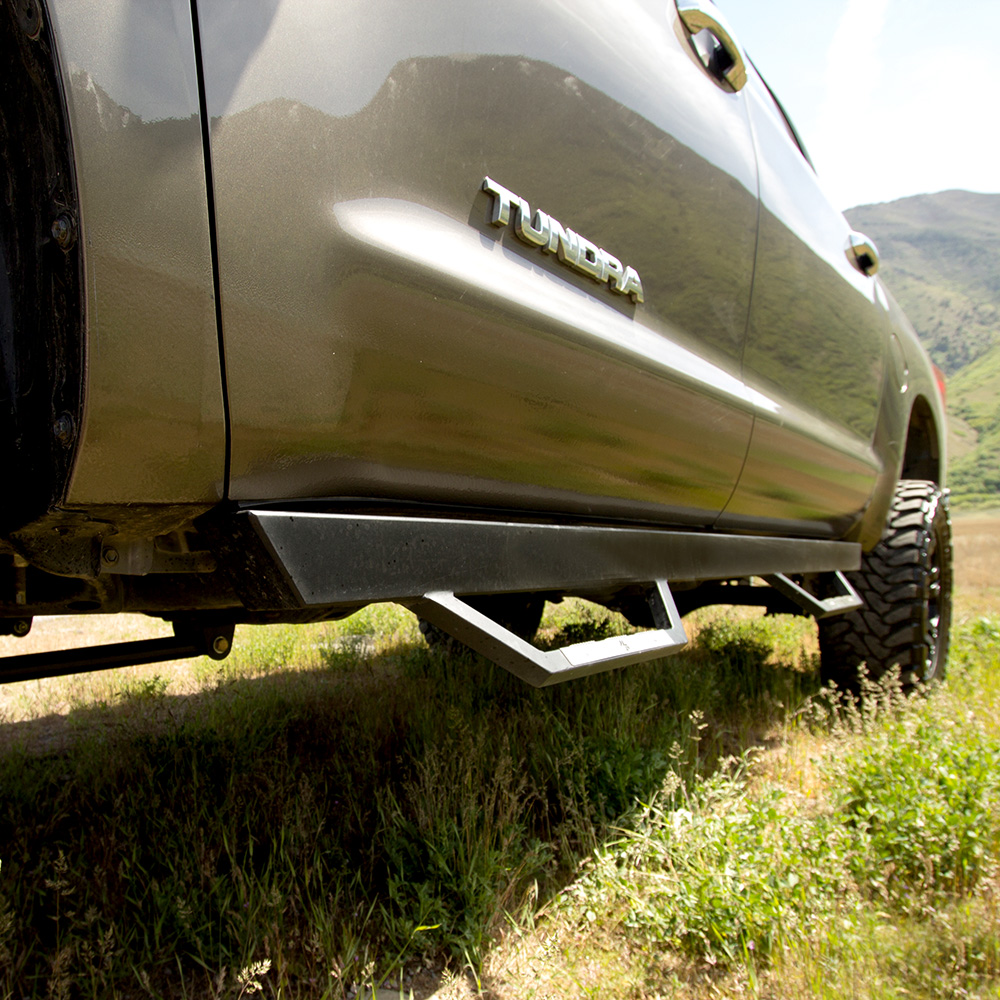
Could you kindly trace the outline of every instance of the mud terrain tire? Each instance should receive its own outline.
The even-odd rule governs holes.
[[[857,691],[859,684],[858,669],[865,664],[869,678],[877,682],[888,670],[898,666],[904,689],[942,679],[946,668],[951,619],[952,557],[950,517],[946,494],[933,482],[917,480],[900,481],[882,538],[875,548],[864,556],[860,570],[846,575],[866,604],[860,610],[819,623],[821,673],[824,683],[835,682],[839,687]]]

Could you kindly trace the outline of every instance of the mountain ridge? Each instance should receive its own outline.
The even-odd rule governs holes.
[[[955,189],[851,208],[844,213],[852,225],[875,241],[881,254],[881,273],[933,359],[948,375],[949,451],[950,484],[957,504],[966,506],[996,504],[1000,498],[1000,194],[986,194]]]
[[[873,239],[880,249],[883,276],[915,327],[933,360],[950,376],[985,354],[1000,337],[1000,195],[951,190],[934,194],[913,196],[886,203],[859,206],[844,213],[852,225]]]

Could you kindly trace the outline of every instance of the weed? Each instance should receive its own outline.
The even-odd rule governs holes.
[[[631,983],[637,995],[660,996],[666,983],[677,996],[887,997],[993,997],[1000,986],[1000,928],[996,899],[1000,858],[1000,768],[995,675],[999,657],[993,620],[979,620],[957,634],[950,684],[921,696],[904,697],[897,677],[866,685],[861,702],[822,691],[795,714],[801,725],[797,746],[818,747],[821,784],[790,788],[777,782],[748,754],[710,774],[675,769],[686,762],[682,746],[671,753],[672,768],[655,800],[617,842],[600,848],[582,876],[565,890],[551,918],[558,942],[573,941],[607,923],[625,928],[624,940],[643,947],[645,976],[635,969]],[[699,635],[705,645],[726,646],[726,628]]]
[[[876,892],[904,906],[908,900],[923,902],[929,892],[935,896],[967,893],[996,872],[1000,848],[1000,739],[990,734],[970,708],[934,699],[898,705],[896,713],[847,753],[830,761],[830,778],[836,790],[834,800],[852,830],[858,847],[853,856],[854,875]],[[961,713],[957,719],[952,713],[957,707]]]
[[[20,964],[7,975],[22,996],[42,995],[51,983],[82,991],[133,984],[149,993],[174,981],[209,983],[221,969],[246,969],[248,956],[272,961],[270,981],[342,990],[362,979],[352,968],[388,970],[414,953],[444,954],[477,970],[495,936],[560,890],[583,854],[592,851],[654,794],[671,765],[690,775],[708,768],[718,749],[708,717],[674,710],[696,669],[677,659],[548,691],[534,691],[476,657],[445,658],[418,646],[412,614],[378,607],[338,623],[240,635],[245,657],[206,674],[204,691],[184,697],[182,713],[159,676],[130,683],[101,710],[108,714],[149,700],[158,709],[129,725],[98,728],[61,758],[0,756],[0,780],[8,809],[0,817],[0,838],[18,864],[2,869],[11,952]],[[570,622],[568,603],[559,607],[553,635]],[[607,627],[584,614],[582,629]],[[329,670],[352,659],[362,669]]]
[[[261,992],[263,988],[260,979],[270,971],[271,963],[269,959],[265,959],[246,966],[237,974],[236,981],[238,987],[237,1000],[245,995]]]
[[[934,996],[922,963],[937,962],[951,995],[985,995],[998,984],[997,857],[998,626],[991,618],[957,629],[949,683],[931,696],[904,699],[890,677],[859,704],[817,690],[800,621],[752,617],[726,622],[705,611],[696,622],[693,649],[668,660],[535,692],[476,656],[444,657],[421,646],[412,614],[380,606],[335,623],[239,634],[247,655],[206,673],[201,691],[180,695],[157,676],[101,691],[102,719],[132,721],[84,729],[60,754],[1,753],[0,996],[246,996],[253,992],[320,1000],[407,978],[416,962],[448,960],[498,996],[529,996],[534,986],[502,988],[495,973],[496,940],[538,941],[549,995],[682,995],[862,995],[859,976]],[[558,643],[625,626],[567,601],[552,608],[542,626],[546,641]],[[813,775],[788,786],[758,750],[778,732],[816,759],[781,770]]]
[[[551,640],[553,646],[563,646],[588,641],[597,640],[633,631],[620,615],[613,615],[581,602],[581,613],[573,620],[564,621]]]
[[[851,880],[841,861],[846,852],[847,832],[829,820],[803,817],[787,793],[771,785],[760,786],[750,795],[744,765],[696,781],[689,791],[676,778],[649,809],[637,829],[603,858],[594,871],[629,906],[625,924],[662,946],[680,948],[711,964],[765,961],[786,942],[836,910],[851,895]]]
[[[117,691],[117,698],[122,701],[153,701],[162,697],[166,692],[170,684],[169,678],[165,678],[158,674],[154,674],[153,676],[126,681]]]

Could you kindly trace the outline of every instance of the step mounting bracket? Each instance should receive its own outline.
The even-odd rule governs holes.
[[[649,631],[582,642],[548,651],[538,649],[449,591],[428,592],[418,599],[406,602],[410,610],[453,636],[477,652],[506,669],[534,687],[545,687],[571,679],[665,656],[678,651],[688,643],[687,635],[666,581],[660,580],[648,586],[647,597],[656,627]]]

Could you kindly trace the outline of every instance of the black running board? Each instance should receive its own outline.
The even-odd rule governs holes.
[[[836,541],[749,536],[704,532],[404,516],[243,509],[214,531],[213,547],[248,609],[278,613],[306,608],[351,608],[378,601],[396,601],[536,687],[667,655],[685,646],[687,638],[667,581],[693,582],[767,576],[791,609],[817,599],[787,578],[787,574],[824,574],[859,568],[860,545]],[[639,587],[646,593],[654,629],[543,652],[457,596],[514,593],[609,595]]]
[[[845,542],[631,528],[243,509],[210,529],[213,546],[249,611],[284,612],[319,608],[344,613],[371,602],[397,601],[536,687],[667,655],[685,646],[687,638],[667,580],[694,582],[763,577],[787,603],[819,618],[851,610],[862,603],[840,572],[860,567],[861,546]],[[505,593],[610,594],[639,586],[645,591],[654,628],[650,631],[586,642],[547,652],[537,649],[456,596]],[[205,655],[219,660],[230,652],[233,623],[200,616],[175,622],[175,637],[0,658],[0,683]],[[791,579],[788,574],[820,576],[825,596],[816,595]],[[720,594],[737,597],[746,587],[720,587]]]
[[[408,604],[431,593],[482,594],[541,592],[582,593],[614,590],[649,581],[696,581],[854,570],[860,568],[861,546],[848,542],[669,530],[486,521],[467,519],[312,513],[252,509],[240,511],[214,528],[213,547],[247,608],[272,611],[357,605],[388,600]]]

